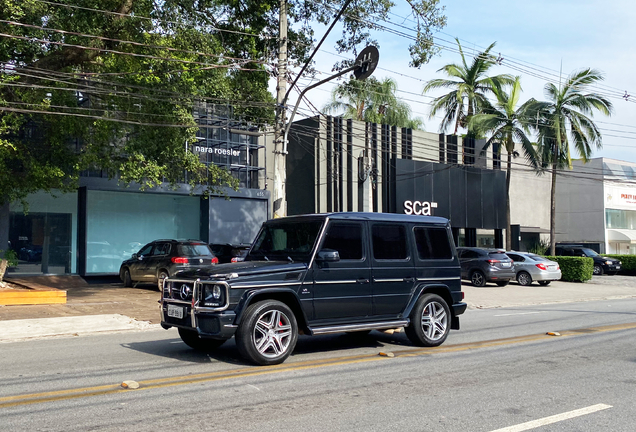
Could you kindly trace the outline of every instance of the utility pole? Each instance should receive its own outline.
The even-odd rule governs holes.
[[[282,217],[286,216],[287,203],[286,202],[286,147],[283,136],[286,122],[286,110],[287,70],[288,61],[287,56],[287,0],[280,0],[279,17],[278,71],[277,82],[277,97],[276,114],[274,136],[274,180],[273,215],[274,218]]]

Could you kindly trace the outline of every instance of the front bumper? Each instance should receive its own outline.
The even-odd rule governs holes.
[[[208,281],[168,278],[164,283],[162,298],[160,302],[161,326],[166,329],[176,327],[197,331],[201,337],[220,339],[229,339],[235,334],[237,326],[234,324],[236,317],[234,310],[229,310],[229,285],[222,281]],[[204,296],[206,285],[219,285],[223,287],[222,300],[217,304],[205,303],[201,300]],[[180,289],[180,284],[187,284],[191,291]]]
[[[603,268],[605,272],[616,272],[620,271],[622,267],[620,264],[616,263],[610,265],[606,264],[603,264]]]
[[[198,312],[190,306],[185,306],[180,304],[175,305],[169,301],[162,301],[161,308],[161,326],[166,329],[173,327],[177,327],[192,330],[196,330],[201,337],[219,339],[230,339],[236,331],[237,327],[234,323],[237,315],[232,311],[227,311],[212,313],[208,313]],[[167,310],[169,304],[185,308],[183,318],[169,317]]]

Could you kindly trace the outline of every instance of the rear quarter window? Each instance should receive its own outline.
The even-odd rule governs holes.
[[[402,225],[374,224],[372,228],[373,256],[377,260],[389,260],[408,259],[408,254],[406,232],[406,228]]]
[[[439,227],[415,227],[413,231],[415,239],[418,255],[421,260],[440,259],[452,259],[452,252],[447,232],[445,228]]]

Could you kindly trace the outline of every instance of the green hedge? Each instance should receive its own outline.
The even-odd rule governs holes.
[[[621,262],[621,269],[620,273],[631,274],[636,274],[636,255],[602,255],[609,257],[620,260]]]
[[[558,262],[562,273],[562,281],[579,282],[584,282],[592,279],[593,271],[593,259],[588,257],[555,256],[554,256],[546,256],[547,259]]]

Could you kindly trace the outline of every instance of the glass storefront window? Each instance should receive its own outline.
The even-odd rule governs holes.
[[[9,237],[11,248],[18,254],[18,266],[10,270],[12,274],[20,275],[35,274],[61,274],[76,273],[77,241],[77,193],[57,193],[53,196],[44,192],[38,192],[27,197],[28,212],[18,203],[12,203],[10,207],[10,218]]]
[[[87,215],[86,274],[118,273],[122,261],[129,258],[148,242],[158,239],[200,239],[200,197],[145,193],[134,193],[88,190],[87,195]]]
[[[606,219],[606,228],[611,229],[636,229],[636,211],[625,210],[611,209],[605,209]]]
[[[494,234],[494,230],[484,229],[477,229],[477,247],[494,248],[495,243],[494,242],[495,238]]]

